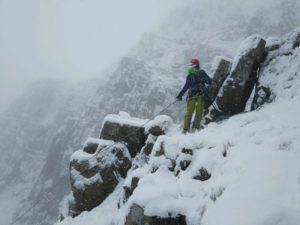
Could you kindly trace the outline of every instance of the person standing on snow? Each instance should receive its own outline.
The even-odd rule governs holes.
[[[183,132],[184,134],[190,130],[190,125],[193,114],[196,108],[196,114],[193,123],[193,127],[192,125],[193,130],[198,130],[200,129],[203,112],[203,96],[205,93],[205,85],[211,85],[212,81],[211,79],[204,70],[200,68],[200,62],[197,58],[190,60],[190,67],[188,71],[188,75],[186,79],[186,83],[176,98],[177,100],[182,101],[182,97],[188,89],[187,104],[187,110],[184,119]]]

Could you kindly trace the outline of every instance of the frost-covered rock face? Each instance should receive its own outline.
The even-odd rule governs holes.
[[[236,54],[232,67],[230,74],[224,83],[218,94],[218,95],[213,104],[210,108],[208,114],[206,118],[206,123],[211,121],[215,121],[219,116],[224,115],[233,115],[244,111],[247,101],[250,95],[257,80],[258,70],[260,65],[264,59],[264,54],[266,41],[260,37],[256,36],[249,36],[241,45],[239,49]]]
[[[131,166],[131,158],[125,145],[119,143],[115,143],[111,141],[106,141],[98,139],[88,139],[85,146],[84,150],[80,150],[74,153],[72,156],[70,164],[70,174],[71,184],[74,200],[70,205],[69,211],[69,215],[74,216],[78,215],[83,211],[88,211],[99,205],[111,193],[112,193],[119,182],[119,179],[126,176],[127,172]],[[93,150],[97,146],[96,150],[91,154],[91,145]]]

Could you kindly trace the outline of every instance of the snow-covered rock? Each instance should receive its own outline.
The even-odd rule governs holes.
[[[119,182],[119,179],[126,176],[127,172],[131,166],[131,157],[125,145],[111,141],[96,139],[88,139],[85,145],[85,150],[81,150],[77,151],[72,155],[70,165],[70,174],[71,184],[74,200],[69,207],[69,215],[76,216],[83,211],[88,211],[94,208],[100,204],[112,193]],[[88,146],[92,146],[92,150],[97,146],[96,150],[91,152]]]
[[[255,89],[255,92],[251,106],[251,110],[255,110],[257,109],[264,104],[271,101],[271,90],[267,87],[263,86],[260,82],[258,82]]]
[[[293,49],[294,49],[300,46],[300,29],[298,29],[294,32]]]
[[[210,73],[212,74],[212,84],[209,88],[205,100],[205,108],[208,108],[213,102],[217,96],[218,93],[223,83],[229,74],[230,72],[232,61],[231,59],[224,57],[216,56],[218,57],[215,57],[212,63],[211,69]]]
[[[144,214],[144,212],[143,208],[136,204],[133,204],[127,217],[125,223],[125,225],[173,225],[186,225],[186,221],[184,216],[180,215],[175,216],[171,217],[171,216],[165,218],[161,217],[153,216],[148,216]]]
[[[141,149],[145,144],[146,138],[144,124],[148,121],[132,117],[128,114],[124,112],[120,112],[119,115],[114,115],[112,114],[105,117],[102,127],[100,137],[102,139],[125,142],[126,143],[131,156],[134,157]]]
[[[156,117],[145,126],[145,132],[148,133],[149,133],[155,136],[158,136],[166,134],[170,129],[173,124],[173,119],[169,116],[165,115],[161,115]]]
[[[156,143],[157,138],[158,137],[150,134],[149,134],[144,147],[143,147],[141,151],[143,154],[150,155],[152,152],[154,145],[155,141]]]
[[[137,188],[139,180],[139,178],[137,177],[132,177],[131,180],[130,184],[124,185],[123,187],[124,191],[123,196],[124,194],[123,200],[123,204],[126,203],[133,193],[133,191]]]
[[[230,74],[224,82],[224,83],[218,94],[218,95],[213,104],[209,109],[209,112],[205,119],[205,123],[210,123],[208,122],[215,121],[219,117],[223,115],[232,115],[243,112],[246,106],[247,101],[251,94],[254,86],[257,80],[259,65],[263,62],[264,58],[265,47],[266,41],[262,38],[258,36],[253,35],[244,40],[237,51],[234,59]]]
[[[297,79],[298,74],[297,67],[300,65],[297,61],[297,56],[298,48],[294,48],[294,44],[300,36],[300,29],[297,29],[292,32],[286,35],[282,38],[277,38],[278,48],[268,51],[267,57],[265,61],[261,66],[258,82],[255,91],[254,98],[252,104],[252,110],[257,109],[265,103],[271,102],[278,97],[282,97],[283,94],[279,91],[283,89],[290,90],[290,98],[296,90],[292,89],[295,88],[294,83]],[[287,68],[286,64],[291,65]]]

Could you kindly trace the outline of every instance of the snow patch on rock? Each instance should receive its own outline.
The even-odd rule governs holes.
[[[143,127],[143,125],[149,120],[144,120],[139,118],[131,117],[129,113],[121,111],[120,111],[118,115],[114,114],[110,114],[105,117],[103,121],[102,126],[103,128],[103,126],[107,121],[119,124],[121,126],[123,126],[125,124],[127,124],[133,126],[139,127]]]

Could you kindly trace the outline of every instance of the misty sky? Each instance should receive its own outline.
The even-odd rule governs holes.
[[[43,77],[60,77],[76,81],[97,75],[123,55],[138,41],[142,33],[154,30],[166,16],[183,2],[179,0],[25,0],[0,0],[0,112],[6,106],[8,102],[22,91],[25,85],[34,80]]]

